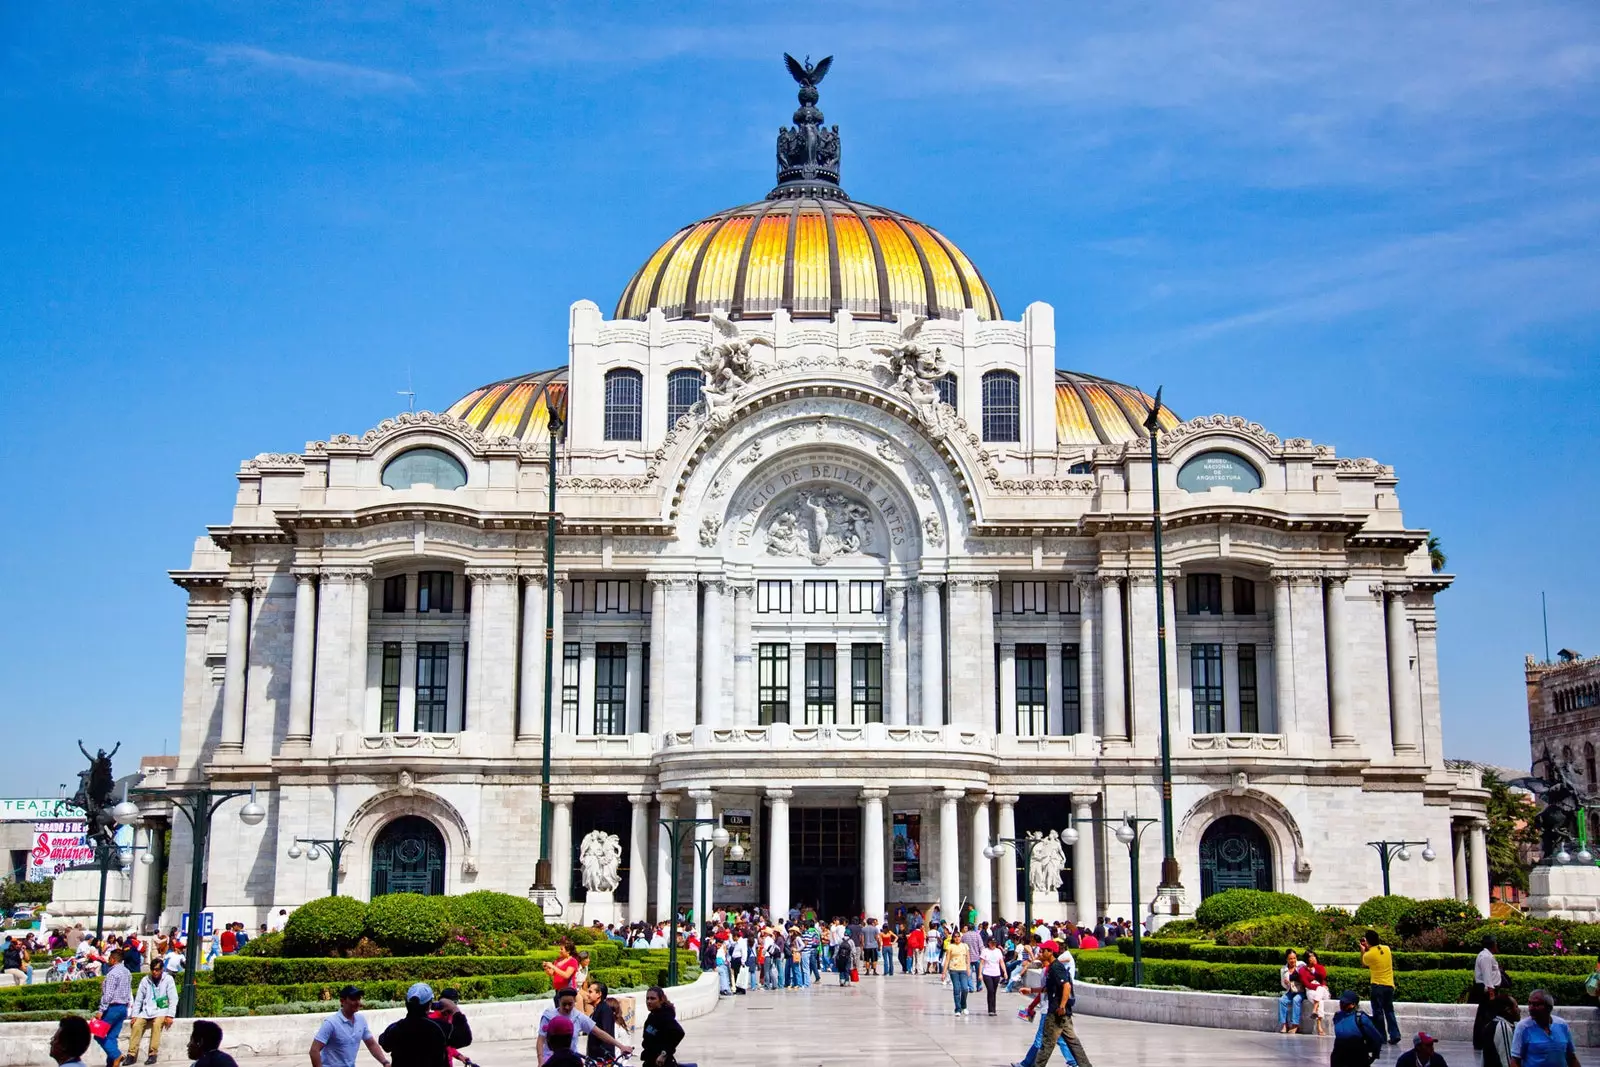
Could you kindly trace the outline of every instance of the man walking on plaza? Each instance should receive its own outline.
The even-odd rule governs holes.
[[[1048,1013],[1040,1037],[1040,1047],[1034,1061],[1035,1067],[1045,1067],[1053,1054],[1058,1040],[1065,1041],[1079,1067],[1092,1067],[1091,1062],[1075,1032],[1071,1011],[1075,973],[1070,956],[1060,959],[1047,947],[1041,951],[1041,960],[1045,966],[1045,993]]]
[[[1392,952],[1388,946],[1384,945],[1376,931],[1369,929],[1364,934],[1359,943],[1362,964],[1369,969],[1369,993],[1374,1021],[1381,1030],[1386,1026],[1389,1044],[1394,1045],[1400,1042],[1401,1034],[1394,1008],[1395,990]]]
[[[1566,1020],[1552,1014],[1555,1004],[1553,996],[1544,989],[1535,989],[1529,993],[1527,1002],[1528,1016],[1518,1022],[1513,1032],[1511,1050],[1510,1067],[1579,1067],[1571,1032]]]
[[[391,1061],[372,1033],[361,1010],[362,991],[354,985],[346,985],[339,993],[339,1011],[324,1019],[310,1047],[310,1067],[355,1067],[357,1053],[363,1043],[382,1067],[391,1067]]]
[[[109,1027],[105,1036],[99,1039],[99,1043],[106,1053],[108,1067],[116,1067],[121,1058],[119,1043],[120,1032],[127,1017],[132,996],[131,976],[122,963],[122,951],[114,948],[108,956],[110,967],[104,976],[100,1001],[96,1017],[107,1023]]]

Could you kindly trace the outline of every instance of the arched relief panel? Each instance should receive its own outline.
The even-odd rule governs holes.
[[[1186,864],[1197,869],[1201,841],[1207,828],[1218,819],[1230,815],[1243,817],[1255,823],[1264,831],[1273,848],[1274,885],[1282,890],[1294,883],[1308,881],[1312,872],[1312,863],[1302,833],[1294,816],[1279,800],[1264,792],[1246,787],[1236,787],[1211,793],[1192,806],[1180,821],[1178,849]]]

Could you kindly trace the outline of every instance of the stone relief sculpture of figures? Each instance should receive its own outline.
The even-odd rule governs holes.
[[[893,346],[874,346],[873,351],[886,358],[893,389],[907,398],[922,421],[930,426],[937,422],[939,400],[937,382],[948,373],[948,365],[938,348],[929,348],[916,340],[926,322],[926,317],[917,317],[901,329],[901,344]]]
[[[864,504],[836,490],[817,489],[803,492],[787,506],[778,510],[768,522],[765,541],[768,554],[780,556],[804,556],[820,567],[839,555],[869,553],[873,540],[873,520],[871,512]]]
[[[715,425],[726,424],[734,402],[747,385],[752,372],[751,348],[762,344],[771,347],[771,342],[761,337],[741,338],[739,327],[720,310],[712,310],[709,320],[723,340],[702,346],[695,359],[707,380],[702,390],[707,419]]]
[[[1046,836],[1035,832],[1028,835],[1036,840],[1031,856],[1028,875],[1030,890],[1036,894],[1048,895],[1055,894],[1063,884],[1062,873],[1066,865],[1066,855],[1057,830],[1051,830]]]
[[[583,884],[586,890],[599,893],[613,893],[620,884],[620,864],[623,852],[618,836],[597,830],[585,835],[580,844],[579,859]]]

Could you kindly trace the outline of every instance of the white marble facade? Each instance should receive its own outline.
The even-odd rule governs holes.
[[[747,322],[744,335],[763,338],[750,379],[717,419],[697,411],[667,428],[663,382],[715,339],[704,321],[605,321],[592,302],[570,312],[570,430],[560,446],[553,719],[553,854],[565,857],[596,803],[620,821],[630,881],[618,898],[632,918],[664,915],[669,864],[655,821],[661,814],[751,813],[749,879],[714,858],[713,901],[788,905],[801,894],[790,869],[820,863],[787,834],[791,809],[846,809],[857,822],[857,879],[832,897],[871,910],[973,897],[984,914],[1019,914],[1010,858],[984,859],[986,838],[1045,828],[1018,816],[1042,795],[1055,815],[1160,814],[1155,598],[1148,440],[1078,447],[1057,441],[1053,309],[1034,303],[1018,321],[938,320],[923,329],[962,383],[955,407],[920,408],[895,388],[874,348],[898,343],[892,324],[851,320]],[[458,418],[421,413],[242,464],[232,516],[198,541],[190,565],[172,576],[189,594],[179,779],[260,785],[270,818],[251,829],[223,817],[209,854],[208,906],[250,923],[327,891],[327,866],[286,857],[293,836],[349,836],[341,891],[369,895],[374,838],[395,817],[422,815],[444,839],[443,890],[528,890],[538,849],[545,631],[546,444],[484,434]],[[1160,438],[1176,841],[1190,907],[1200,899],[1200,839],[1222,817],[1248,818],[1270,843],[1265,882],[1324,904],[1353,904],[1379,891],[1373,838],[1432,840],[1442,862],[1397,865],[1395,890],[1417,897],[1488,893],[1460,873],[1481,850],[1482,795],[1475,774],[1444,765],[1433,600],[1449,579],[1430,573],[1424,532],[1403,522],[1392,468],[1216,415],[1181,423]],[[1103,828],[1084,833],[1067,878],[1074,914],[1132,914],[1127,853]],[[1022,381],[1020,442],[983,442],[977,421],[981,372],[1011,368]],[[603,375],[619,365],[644,372],[643,441],[604,441]],[[464,487],[386,489],[381,474],[396,456],[424,445],[450,454],[467,473]],[[1225,450],[1260,472],[1260,490],[1182,491],[1176,474],[1194,455]],[[920,880],[896,881],[891,851],[896,811],[919,817]],[[1195,645],[1221,651],[1221,720],[1198,718]],[[186,901],[189,841],[179,820],[165,923]],[[1220,575],[1221,609],[1190,613],[1191,576]],[[419,586],[450,573],[452,611],[419,611]],[[1144,837],[1141,883],[1150,897],[1159,878],[1160,827]],[[697,864],[686,847],[680,899],[691,900]],[[556,863],[558,895],[575,896],[571,864]],[[419,654],[435,666],[424,689]]]

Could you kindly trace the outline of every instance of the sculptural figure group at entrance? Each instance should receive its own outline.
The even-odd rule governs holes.
[[[779,556],[803,556],[819,567],[837,556],[868,552],[873,540],[873,522],[870,511],[864,504],[837,490],[816,489],[803,492],[787,506],[776,512],[767,527],[766,546],[768,554]]]
[[[1035,832],[1028,835],[1036,839],[1030,858],[1028,877],[1030,890],[1037,896],[1054,896],[1064,883],[1062,873],[1066,865],[1066,857],[1064,847],[1056,830],[1051,830],[1046,836]]]

